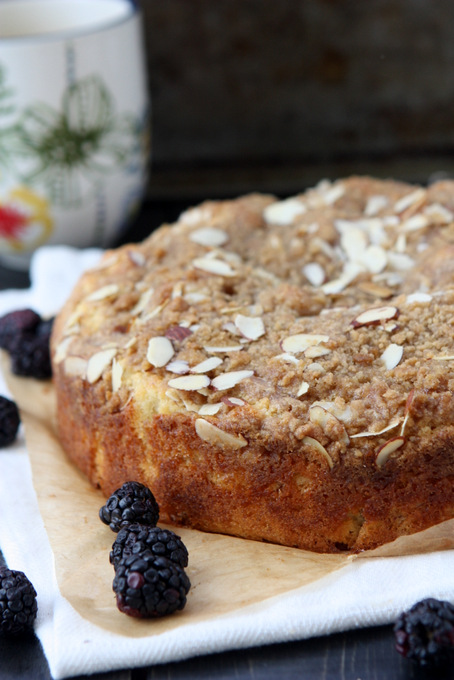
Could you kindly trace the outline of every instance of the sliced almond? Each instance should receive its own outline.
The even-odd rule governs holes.
[[[331,294],[333,295],[338,294],[350,285],[357,277],[360,274],[364,271],[363,265],[350,261],[348,261],[345,265],[343,272],[337,279],[334,279],[323,284],[321,288],[325,294]]]
[[[265,220],[268,224],[287,225],[291,224],[297,216],[306,212],[306,207],[301,201],[296,198],[290,198],[273,203],[267,206],[264,210],[263,215]]]
[[[145,323],[153,318],[154,318],[159,315],[161,311],[165,308],[169,301],[169,299],[168,299],[164,301],[164,302],[157,306],[144,316],[140,316],[140,321],[141,323]]]
[[[307,393],[310,387],[309,383],[305,381],[302,381],[300,385],[296,394],[297,398],[298,397],[302,396]]]
[[[336,418],[344,423],[350,423],[352,418],[352,412],[349,404],[339,403],[335,401],[323,400],[315,401],[311,407],[320,406],[335,416]]]
[[[335,464],[334,463],[331,457],[325,447],[316,439],[309,436],[305,436],[302,440],[302,444],[310,446],[314,448],[321,454],[322,454],[328,463],[331,470]]]
[[[171,296],[172,299],[176,299],[182,297],[184,293],[185,285],[183,281],[177,281],[173,286]]]
[[[388,305],[390,306],[385,306],[373,308],[366,310],[361,313],[352,321],[352,325],[356,328],[367,325],[375,325],[381,322],[388,321],[397,317],[400,311],[394,306]]]
[[[242,345],[222,345],[220,346],[204,346],[204,350],[208,353],[226,353],[234,351],[240,351],[245,347]]]
[[[187,361],[177,359],[166,364],[165,367],[167,371],[177,374],[183,375],[189,373],[189,365]]]
[[[379,431],[364,431],[350,436],[350,438],[361,438],[365,437],[378,436],[398,426],[401,422],[403,418],[397,418],[390,423],[385,427]]]
[[[418,188],[418,189],[406,194],[397,201],[394,206],[394,212],[398,214],[404,212],[408,208],[415,205],[420,203],[425,200],[426,194],[426,190],[422,188]]]
[[[180,215],[179,221],[191,226],[195,225],[206,220],[210,218],[212,212],[209,206],[197,207],[189,208]]]
[[[209,358],[199,363],[191,368],[190,371],[192,373],[206,373],[216,368],[223,363],[222,359],[218,357],[209,357]]]
[[[373,274],[377,274],[383,271],[386,267],[388,259],[387,253],[383,247],[378,245],[369,245],[362,254],[361,259],[361,263],[365,266],[367,270]]]
[[[55,351],[54,358],[55,363],[59,363],[65,359],[69,350],[70,345],[74,339],[74,335],[70,335],[62,340],[57,346]]]
[[[206,387],[211,383],[209,377],[203,374],[198,375],[186,375],[179,377],[170,379],[168,382],[168,386],[179,390],[190,391],[196,391]]]
[[[326,373],[326,369],[318,362],[312,362],[306,366],[304,370],[309,371],[312,375],[313,376],[320,376]]]
[[[387,370],[391,370],[397,366],[400,362],[402,358],[403,354],[403,347],[392,342],[384,351],[381,356],[381,358]]]
[[[94,383],[99,379],[106,368],[111,365],[113,359],[117,353],[118,349],[114,348],[99,351],[90,357],[87,363],[87,367],[86,378],[89,383]]]
[[[366,281],[358,284],[358,289],[367,294],[374,297],[385,299],[391,297],[393,293],[392,289],[382,285],[377,284],[372,281]]]
[[[433,203],[426,206],[423,212],[430,218],[433,223],[440,224],[448,224],[454,221],[454,214],[448,209],[440,203]]]
[[[145,265],[146,261],[145,255],[141,252],[142,251],[129,249],[127,254],[128,254],[129,259],[137,266],[141,267]]]
[[[64,370],[67,375],[78,377],[85,377],[87,370],[87,361],[81,357],[75,356],[68,356],[64,361]]]
[[[406,220],[402,222],[400,229],[404,232],[410,232],[418,230],[426,227],[431,223],[426,215],[420,213],[410,217]]]
[[[234,397],[223,397],[222,399],[223,403],[234,406],[243,406],[247,403],[242,399]]]
[[[200,418],[195,421],[195,429],[198,436],[203,440],[210,444],[223,448],[237,450],[246,446],[248,442],[242,435],[233,435],[224,431],[205,420]]]
[[[238,371],[233,371],[227,372],[220,374],[213,379],[211,383],[214,388],[218,390],[222,390],[229,389],[235,386],[242,381],[253,376],[254,371],[250,370],[240,370]]]
[[[211,403],[209,404],[205,404],[200,407],[198,411],[199,415],[212,416],[217,414],[222,407],[222,403]]]
[[[406,296],[406,303],[410,304],[419,303],[427,303],[433,300],[432,295],[431,295],[427,293],[419,292],[415,292],[417,293],[410,294]]]
[[[302,270],[304,275],[312,286],[317,287],[321,286],[324,283],[326,276],[325,270],[323,268],[318,262],[312,262],[305,265]]]
[[[384,195],[371,195],[368,199],[364,212],[365,216],[371,217],[376,215],[388,206],[388,198]]]
[[[362,259],[362,256],[367,246],[367,236],[361,229],[355,226],[342,230],[340,243],[343,250],[346,254],[348,259],[351,260],[358,261]]]
[[[153,295],[154,291],[153,289],[148,289],[141,295],[138,301],[135,305],[130,312],[132,316],[136,316],[142,312],[148,305]]]
[[[309,411],[309,418],[311,422],[321,427],[325,433],[329,430],[335,429],[336,433],[340,436],[342,442],[345,444],[349,444],[349,438],[344,425],[339,419],[326,409],[318,405],[312,405]]]
[[[310,347],[318,345],[329,340],[329,336],[325,335],[317,334],[302,333],[288,336],[281,341],[281,348],[286,352],[293,354],[306,351]]]
[[[416,262],[408,255],[404,253],[399,253],[388,251],[387,256],[389,265],[394,269],[400,271],[407,271],[413,268]]]
[[[70,315],[66,321],[64,330],[65,334],[72,333],[72,327],[77,327],[81,317],[83,313],[82,305],[80,303],[75,310]]]
[[[345,187],[342,183],[337,183],[322,191],[322,195],[323,201],[326,205],[332,205],[338,201],[345,193]]]
[[[234,321],[236,327],[242,335],[250,340],[256,340],[265,334],[265,328],[264,323],[261,317],[251,317],[240,314],[237,314]]]
[[[407,238],[406,234],[402,233],[400,233],[397,237],[394,247],[394,250],[398,253],[405,253],[407,248]]]
[[[112,392],[116,392],[120,389],[122,382],[122,378],[124,370],[123,366],[114,358],[112,362]]]
[[[233,335],[238,336],[240,335],[240,331],[238,329],[232,321],[230,321],[223,324],[222,328],[227,331]],[[223,310],[219,310],[221,314],[225,314],[230,313],[225,307]]]
[[[287,363],[298,364],[300,360],[298,359],[293,355],[289,353],[281,353],[281,354],[274,356],[273,359],[281,360]]]
[[[92,293],[85,299],[88,301],[99,301],[107,298],[117,294],[119,290],[119,286],[116,284],[109,284],[103,287],[96,290]]]
[[[433,359],[435,361],[449,361],[454,360],[454,355],[437,355],[439,356],[434,356]]]
[[[377,467],[381,468],[386,462],[390,455],[403,446],[406,441],[404,437],[399,436],[389,440],[384,444],[377,450],[376,460],[375,460]]]
[[[137,336],[132,336],[126,343],[123,348],[124,349],[126,350],[131,348],[136,344],[138,339]]]
[[[180,325],[175,325],[168,328],[165,333],[165,337],[170,340],[174,340],[178,342],[182,341],[191,335],[192,335],[192,331],[187,327]]]
[[[193,266],[196,268],[211,274],[227,277],[233,277],[237,275],[236,271],[225,261],[214,258],[204,257],[206,258],[197,258],[193,260]]]
[[[184,300],[190,304],[196,304],[200,302],[202,302],[208,299],[208,296],[205,294],[197,292],[189,292],[184,295]]]
[[[316,358],[324,356],[331,353],[331,349],[319,345],[317,346],[312,346],[308,348],[304,351],[304,356],[308,358]]]
[[[406,427],[410,414],[411,407],[413,402],[415,391],[416,390],[412,389],[409,394],[406,401],[405,412],[400,433],[401,436],[403,436],[405,431]]]
[[[210,227],[203,227],[194,231],[189,235],[189,239],[197,244],[209,247],[219,247],[225,244],[229,240],[229,236],[225,231],[218,228]]]
[[[182,394],[181,399],[181,400],[186,410],[192,412],[199,413],[199,405],[187,398],[185,398]]]
[[[146,356],[149,363],[156,368],[167,366],[165,365],[169,363],[175,352],[172,344],[170,340],[163,336],[156,336],[151,338],[148,344],[147,354]]]

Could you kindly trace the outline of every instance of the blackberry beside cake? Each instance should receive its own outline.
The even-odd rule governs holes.
[[[323,552],[361,552],[454,517],[454,182],[438,182],[427,188],[364,177],[354,177],[320,185],[288,200],[253,194],[233,200],[206,202],[183,213],[177,223],[159,228],[146,241],[106,252],[98,266],[83,275],[55,322],[52,340],[53,369],[58,408],[59,435],[66,453],[94,484],[108,496],[126,480],[139,480],[151,488],[161,508],[161,521]]]

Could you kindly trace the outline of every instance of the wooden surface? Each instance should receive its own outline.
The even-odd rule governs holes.
[[[308,640],[228,652],[148,668],[128,669],[92,676],[93,680],[208,680],[212,678],[223,680],[289,680],[295,678],[310,680],[415,680],[449,678],[454,677],[454,670],[437,672],[421,670],[405,660],[394,649],[394,640],[391,625],[342,633]],[[50,673],[38,639],[33,637],[23,640],[0,640],[0,680],[50,680]],[[173,202],[166,203],[150,203],[146,205],[133,228],[122,240],[139,240],[162,222],[173,220],[186,206],[185,201]],[[0,289],[28,286],[27,273],[11,272],[0,266]]]

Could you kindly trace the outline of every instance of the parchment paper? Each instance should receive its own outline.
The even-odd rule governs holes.
[[[108,631],[130,637],[157,635],[189,623],[209,620],[314,582],[340,569],[357,557],[342,555],[326,555],[231,537],[172,527],[181,536],[189,551],[189,564],[187,571],[192,585],[185,610],[173,616],[153,621],[139,621],[118,612],[112,590],[113,568],[109,562],[109,552],[116,535],[98,519],[98,511],[105,501],[104,496],[90,485],[88,481],[68,459],[60,445],[56,431],[54,391],[51,382],[42,382],[12,376],[8,369],[8,359],[2,355],[3,370],[10,390],[20,409],[31,463],[34,484],[40,509],[54,555],[57,580],[61,593],[84,618]],[[361,558],[404,555],[452,548],[454,544],[454,519],[409,537],[404,537],[375,551],[360,554]]]

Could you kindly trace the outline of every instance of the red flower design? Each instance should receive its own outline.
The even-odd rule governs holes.
[[[15,208],[7,205],[0,205],[0,236],[7,238],[20,238],[21,233],[27,225],[29,218],[25,215]]]

